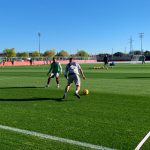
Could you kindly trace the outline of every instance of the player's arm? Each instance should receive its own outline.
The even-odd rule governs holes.
[[[60,69],[61,75],[62,73],[62,67],[60,63],[59,64]]]
[[[81,74],[83,79],[85,80],[86,78],[80,65],[78,63],[78,69],[80,73]]]
[[[52,64],[47,74],[48,75],[51,73],[52,69]]]
[[[79,70],[81,74],[83,79],[85,80],[86,78],[81,67],[80,68]]]

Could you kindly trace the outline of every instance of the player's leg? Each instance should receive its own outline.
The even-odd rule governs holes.
[[[105,68],[106,69],[108,70],[108,62],[105,62],[105,66],[104,64]]]
[[[75,74],[74,81],[76,85],[76,87],[75,96],[78,98],[80,98],[80,95],[79,94],[81,82],[79,77],[80,76],[76,75]]]
[[[71,82],[69,85],[68,83],[66,87],[65,88],[65,92],[66,94],[69,90],[71,86]]]
[[[104,61],[104,66],[103,66],[105,70],[106,66],[106,63]]]
[[[74,94],[76,97],[80,99],[79,90],[80,92],[80,85],[76,85],[76,90]]]
[[[49,87],[49,86],[51,79],[52,77],[53,79],[54,75],[52,72],[48,78],[47,83],[48,84],[44,87]]]
[[[50,81],[51,81],[51,77],[48,77],[47,83],[45,87],[49,87]]]
[[[65,86],[64,96],[63,94],[63,98],[64,100],[66,96],[68,91],[69,91],[70,88],[73,81],[74,80],[70,77],[68,77],[68,82],[66,88]]]
[[[56,80],[57,86],[59,89],[60,84],[59,86],[59,73],[56,73],[55,78],[56,76]]]
[[[76,85],[76,89],[75,93],[79,93],[80,89],[80,85]]]
[[[70,84],[67,84],[66,88],[65,86],[64,96],[63,94],[63,99],[65,99],[68,91],[69,91],[69,90],[71,86],[71,82]]]
[[[58,86],[58,89],[60,85],[59,84],[59,77],[56,77],[57,88]]]

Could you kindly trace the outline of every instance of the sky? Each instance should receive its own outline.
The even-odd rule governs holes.
[[[89,54],[110,53],[114,53],[119,51],[124,52],[130,52],[130,37],[132,37],[133,41],[132,45],[133,49],[137,50],[141,49],[141,44],[139,36],[139,33],[144,33],[144,37],[142,39],[143,46],[143,50],[150,50],[150,4],[150,0],[0,0],[0,53],[7,48],[15,48],[16,52],[29,52],[34,51],[39,49],[39,39],[38,32],[42,33],[41,34],[40,39],[40,48],[41,52],[48,50],[54,49],[58,52],[62,50],[67,50],[70,54],[74,54],[80,50],[86,50]]]

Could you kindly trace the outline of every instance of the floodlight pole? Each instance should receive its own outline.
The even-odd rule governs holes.
[[[141,41],[141,54],[143,54],[143,40],[142,40],[144,36],[144,33],[139,33],[139,37]]]
[[[113,47],[112,49],[112,62],[113,60]]]
[[[42,33],[38,32],[39,42],[39,54],[40,56],[40,51],[41,43],[40,36],[41,38],[41,34]]]
[[[134,54],[133,49],[133,43],[132,45],[133,41],[132,36],[130,38],[130,51],[131,55],[133,51]]]

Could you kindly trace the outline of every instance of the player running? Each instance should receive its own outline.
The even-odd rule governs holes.
[[[59,84],[59,74],[62,73],[62,68],[60,63],[55,61],[57,60],[54,58],[53,57],[53,61],[49,70],[47,74],[49,75],[49,78],[48,78],[46,87],[49,87],[49,85],[52,77],[53,79],[55,76],[57,85],[58,89],[60,85]]]
[[[70,57],[69,62],[66,67],[65,72],[64,74],[68,81],[67,86],[66,85],[63,98],[64,100],[66,96],[68,91],[69,91],[70,87],[73,82],[73,80],[76,86],[76,90],[74,94],[76,97],[80,99],[80,95],[79,94],[81,82],[80,81],[79,72],[80,72],[84,80],[85,79],[86,79],[81,67],[78,63],[72,61],[72,57],[71,59]]]

